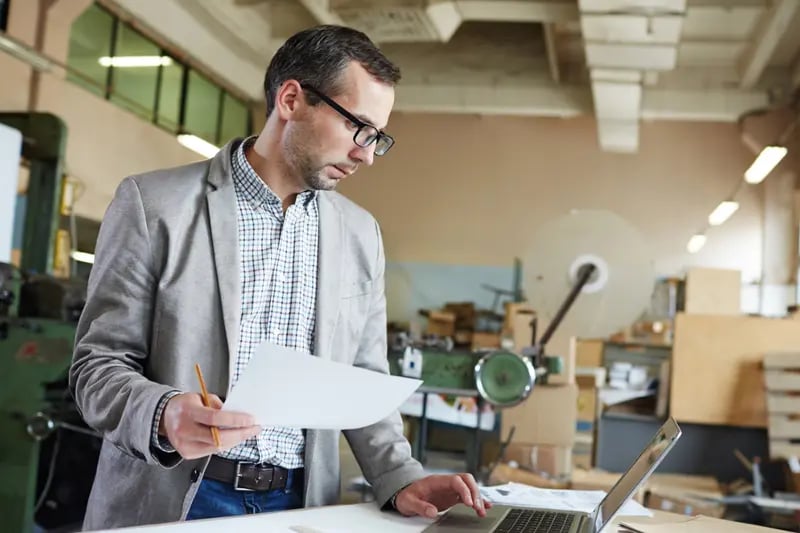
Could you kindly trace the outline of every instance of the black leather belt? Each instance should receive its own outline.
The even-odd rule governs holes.
[[[286,488],[288,473],[287,469],[277,466],[229,460],[215,455],[212,456],[204,475],[211,479],[231,484],[235,490],[246,491],[263,491]]]

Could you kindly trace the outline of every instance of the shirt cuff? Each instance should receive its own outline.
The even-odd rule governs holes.
[[[176,390],[165,393],[159,401],[156,408],[151,429],[151,445],[156,449],[168,453],[173,453],[176,451],[167,438],[158,434],[158,430],[163,412],[168,401],[175,396],[181,394],[181,392]]]

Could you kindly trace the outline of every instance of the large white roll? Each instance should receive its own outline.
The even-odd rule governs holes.
[[[559,333],[583,337],[604,337],[630,324],[639,318],[649,305],[655,280],[651,252],[641,232],[629,222],[612,212],[600,210],[575,210],[538,228],[535,232],[533,243],[523,257],[523,288],[529,301],[540,316],[540,328],[548,324],[570,291],[581,265],[592,262],[598,268],[575,301],[557,330]]]

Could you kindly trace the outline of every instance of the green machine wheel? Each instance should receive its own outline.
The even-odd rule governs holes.
[[[474,368],[475,381],[477,389],[482,398],[491,404],[502,408],[517,405],[526,399],[533,389],[536,375],[533,367],[529,359],[508,351],[495,351],[486,354],[478,361]]]

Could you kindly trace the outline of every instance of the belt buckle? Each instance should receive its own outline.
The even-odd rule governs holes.
[[[242,477],[241,468],[243,463],[237,460],[235,470],[235,476],[234,480],[233,485],[234,490],[238,491],[247,492],[253,492],[256,490],[239,486],[239,482]]]

